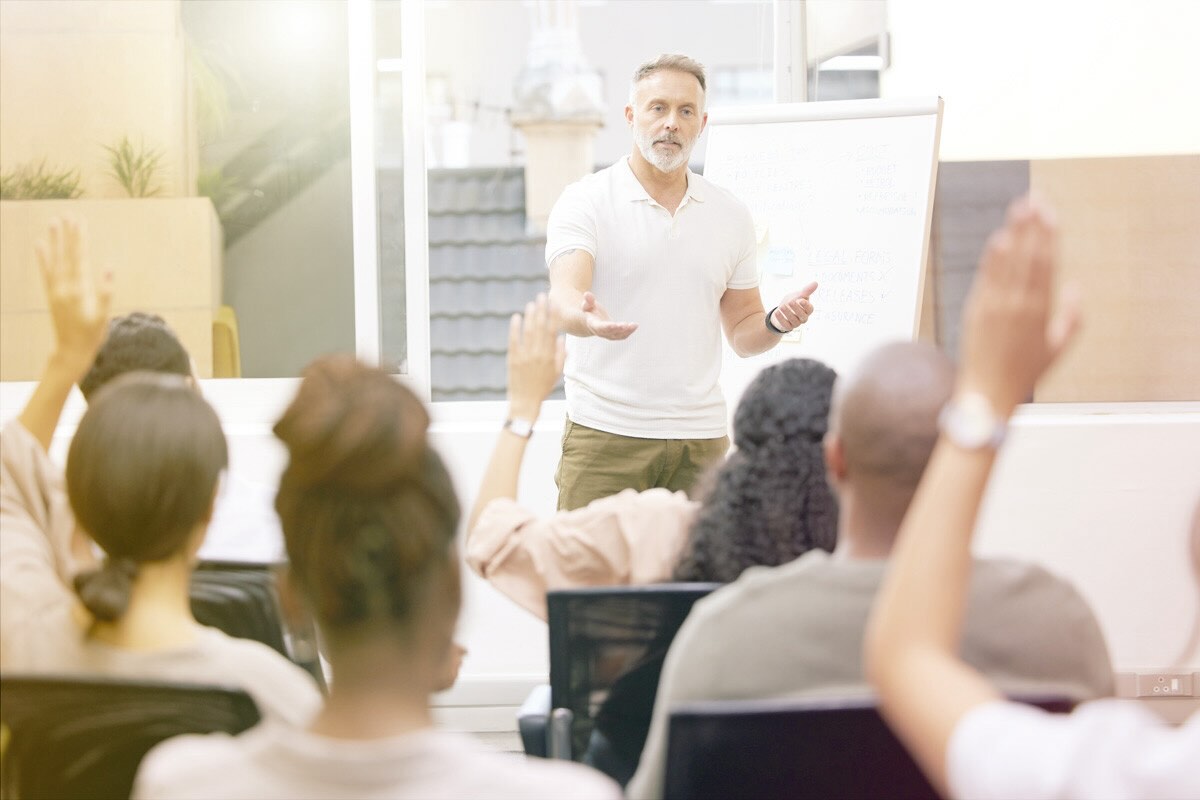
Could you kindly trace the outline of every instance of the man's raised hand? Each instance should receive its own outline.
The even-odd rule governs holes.
[[[584,318],[587,329],[592,335],[611,340],[622,340],[628,338],[638,327],[637,323],[611,321],[607,312],[597,301],[593,293],[584,291],[581,309],[584,313]]]
[[[786,296],[772,314],[772,323],[777,329],[790,332],[806,322],[815,310],[810,298],[819,285],[814,280],[801,289]]]

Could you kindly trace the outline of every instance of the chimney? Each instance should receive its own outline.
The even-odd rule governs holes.
[[[530,7],[532,33],[525,63],[516,80],[512,123],[525,136],[525,198],[527,226],[531,234],[543,234],[553,204],[566,186],[594,171],[594,137],[603,123],[604,108],[599,75],[584,60],[578,31],[577,0],[536,0]]]

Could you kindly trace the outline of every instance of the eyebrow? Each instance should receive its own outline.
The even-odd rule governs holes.
[[[644,102],[646,105],[663,104],[667,104],[670,102],[666,99],[661,97],[653,97]],[[697,104],[692,101],[688,101],[680,103],[679,106],[696,108]]]

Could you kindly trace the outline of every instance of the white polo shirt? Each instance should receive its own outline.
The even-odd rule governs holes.
[[[726,191],[688,170],[688,192],[673,216],[649,196],[636,178],[626,158],[565,188],[548,219],[546,264],[568,250],[582,249],[595,259],[592,291],[613,320],[638,323],[638,329],[625,341],[611,341],[596,337],[568,337],[568,357],[564,374],[569,419],[581,425],[625,436],[668,439],[717,438],[726,434],[726,407],[718,382],[722,360],[719,303],[726,289],[748,289],[759,285],[754,228],[749,209]]]

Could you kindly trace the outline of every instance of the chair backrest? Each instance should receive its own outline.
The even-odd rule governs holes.
[[[41,798],[128,798],[139,763],[149,749],[164,739],[185,733],[242,732],[257,723],[260,715],[252,699],[240,689],[95,677],[61,677],[0,675],[0,725],[8,733],[0,766],[0,796],[30,800]]]
[[[696,702],[680,706],[670,714],[663,796],[666,800],[741,797],[831,798],[896,798],[937,800],[939,796],[879,714],[873,698],[849,699],[792,699]],[[1016,698],[1055,712],[1070,712],[1073,702],[1063,697]]]
[[[597,712],[619,678],[642,666],[638,695],[647,694],[652,706],[662,659],[672,640],[696,601],[720,586],[716,583],[673,583],[637,586],[593,587],[547,592],[550,663],[551,704],[554,709],[569,709],[572,713],[572,756],[578,761],[586,750]],[[648,720],[651,709],[647,706],[645,713]]]
[[[198,622],[217,628],[232,636],[262,642],[307,670],[323,688],[325,683],[317,651],[315,626],[310,618],[285,620],[276,586],[276,565],[262,563],[215,561],[201,561],[193,571],[190,592],[192,612]]]

